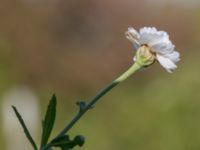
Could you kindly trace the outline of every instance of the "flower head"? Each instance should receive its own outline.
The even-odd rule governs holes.
[[[167,71],[171,73],[171,72],[177,68],[176,64],[180,59],[180,53],[174,50],[175,47],[170,40],[168,34],[164,31],[158,31],[156,28],[152,27],[147,27],[141,28],[139,32],[137,32],[134,28],[130,27],[129,27],[127,33],[126,31],[126,36],[128,40],[130,40],[133,44],[134,48],[138,49],[137,50],[135,58],[134,56],[134,61],[144,66],[147,66],[151,64],[157,60]]]

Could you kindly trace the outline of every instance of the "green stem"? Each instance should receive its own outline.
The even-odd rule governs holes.
[[[128,77],[141,68],[142,68],[141,65],[137,64],[139,63],[134,63],[128,70],[115,80],[115,82],[121,82],[127,79]]]
[[[141,68],[141,66],[136,63],[134,64],[124,73],[118,78],[111,83],[98,93],[97,94],[97,95],[93,97],[85,107],[78,113],[64,129],[56,136],[53,140],[57,138],[66,134],[74,125],[89,109],[93,107],[96,102],[103,96],[107,93],[118,84],[126,79],[135,72]],[[40,149],[43,150],[47,150],[52,146],[50,141],[47,145]]]

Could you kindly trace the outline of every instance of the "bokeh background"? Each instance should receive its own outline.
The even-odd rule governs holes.
[[[172,74],[167,73],[160,65],[156,64],[145,70],[139,72],[115,88],[100,101],[96,107],[87,113],[70,132],[72,138],[77,134],[86,135],[86,142],[84,146],[76,149],[89,150],[147,150],[200,150],[200,78],[200,57],[200,0],[98,0],[0,0],[0,105],[1,109],[0,113],[0,141],[1,149],[10,150],[23,150],[32,149],[27,141],[19,124],[10,106],[14,104],[18,107],[38,143],[40,142],[41,120],[52,93],[56,93],[58,99],[57,116],[55,129],[51,136],[56,135],[78,110],[75,104],[78,100],[87,100],[108,83],[117,77],[131,65],[133,56],[135,52],[132,48],[131,43],[125,38],[124,33],[130,25],[138,29],[144,26],[154,26],[161,30],[167,31],[176,48],[181,54],[181,60],[178,64],[178,69]]]

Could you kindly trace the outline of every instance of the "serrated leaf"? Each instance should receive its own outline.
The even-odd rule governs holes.
[[[37,147],[32,137],[25,124],[24,121],[18,111],[16,107],[14,106],[12,106],[13,109],[22,127],[27,138],[31,144],[33,146],[34,150],[37,150]]]
[[[41,147],[42,147],[47,144],[49,138],[54,125],[56,114],[56,97],[57,96],[53,95],[49,103],[46,113],[45,118],[42,124],[44,125],[42,125],[43,127],[42,136],[41,143]]]

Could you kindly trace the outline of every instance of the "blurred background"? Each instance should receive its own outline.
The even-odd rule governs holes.
[[[60,130],[72,117],[78,109],[75,103],[79,100],[87,100],[96,94],[95,93],[122,73],[133,63],[132,59],[135,52],[132,48],[131,43],[125,38],[124,33],[128,27],[132,26],[137,29],[144,26],[154,26],[161,30],[167,31],[176,48],[181,54],[181,60],[178,64],[178,69],[172,74],[168,73],[158,64],[136,74],[115,88],[100,101],[96,107],[87,113],[70,132],[72,138],[77,134],[86,135],[86,144],[81,148],[77,147],[76,149],[89,150],[147,150],[200,150],[200,78],[199,60],[200,50],[200,0],[194,0],[100,0],[17,0],[0,0],[0,7],[0,123],[0,140],[1,148],[7,150],[26,150],[31,148],[11,108],[14,103],[22,114],[35,139],[40,143],[41,121],[52,93],[56,93],[58,101],[56,125],[52,136],[57,134]]]

